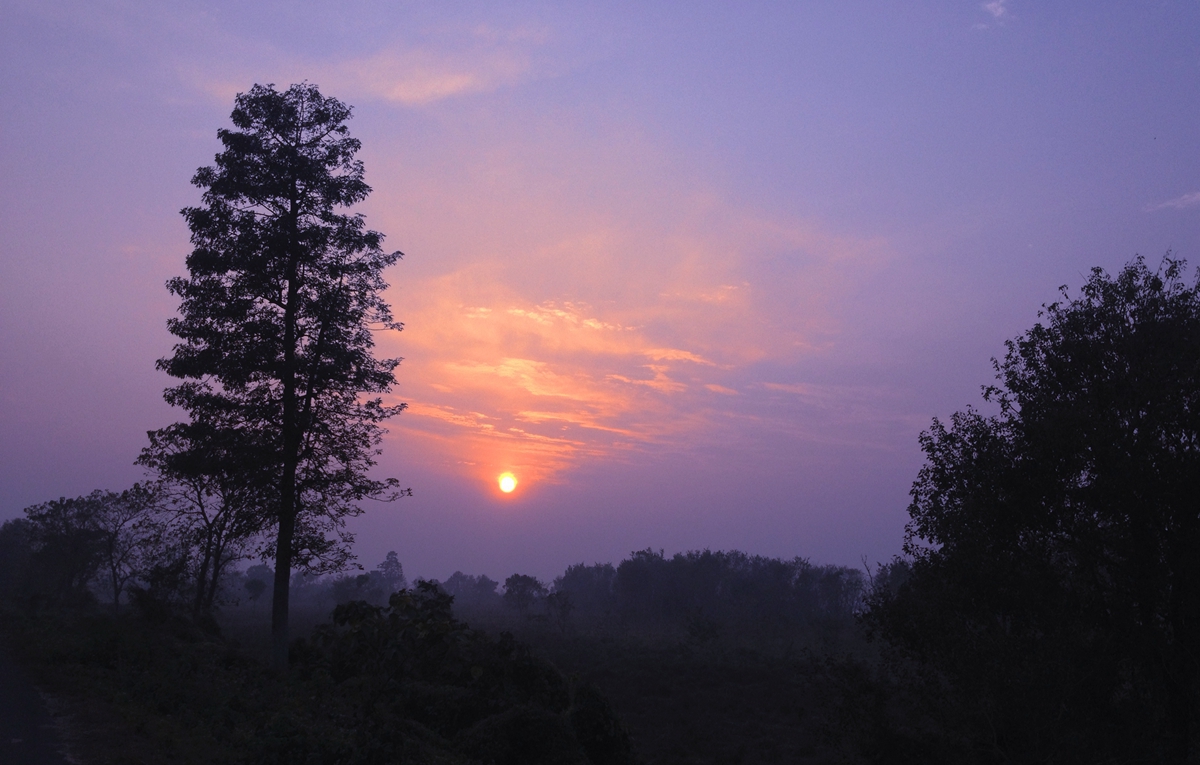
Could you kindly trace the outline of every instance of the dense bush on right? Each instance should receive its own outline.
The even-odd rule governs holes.
[[[1008,343],[1003,361],[996,361],[997,383],[983,391],[993,414],[968,409],[934,425],[920,437],[926,461],[913,486],[904,562],[910,571],[901,585],[877,587],[865,618],[870,628],[894,649],[892,669],[908,678],[904,692],[919,698],[880,713],[875,738],[902,741],[923,761],[1086,762],[1183,761],[1196,754],[1197,687],[1200,633],[1200,287],[1186,283],[1186,264],[1168,256],[1155,271],[1138,258],[1113,277],[1096,268],[1080,292],[1044,307],[1034,328]]]

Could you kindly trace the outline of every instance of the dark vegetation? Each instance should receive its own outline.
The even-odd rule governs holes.
[[[458,572],[444,583],[420,582],[410,590],[394,552],[368,573],[294,577],[296,622],[311,628],[292,645],[290,669],[283,674],[267,668],[265,590],[274,573],[261,563],[242,571],[226,570],[212,612],[194,611],[195,563],[164,583],[153,566],[127,575],[126,597],[115,614],[104,585],[108,546],[95,528],[56,523],[57,516],[36,505],[24,518],[0,526],[2,560],[20,562],[0,572],[10,639],[52,687],[101,700],[119,711],[113,725],[158,757],[181,762],[633,762],[639,757],[652,762],[829,762],[838,745],[817,699],[838,651],[869,655],[854,621],[866,586],[861,571],[706,550],[670,557],[648,550],[612,564],[574,565],[549,585],[520,573],[499,582]],[[64,513],[110,494],[51,503]]]
[[[776,762],[836,762],[845,756],[836,710],[825,703],[844,663],[870,662],[875,650],[865,642],[855,620],[869,583],[861,571],[835,566],[815,566],[803,559],[779,560],[731,552],[702,551],[671,556],[645,549],[616,564],[574,565],[548,585],[530,577],[510,576],[501,597],[493,580],[456,573],[440,586],[456,594],[455,610],[491,630],[509,630],[533,646],[561,669],[595,684],[623,715],[640,752],[648,761],[665,763]],[[508,598],[515,585],[521,597]]]
[[[147,740],[157,755],[145,761],[191,762],[302,763],[476,762],[603,763],[632,762],[629,738],[604,699],[590,687],[572,682],[510,638],[493,639],[454,621],[436,595],[409,592],[398,595],[388,610],[352,603],[337,611],[333,623],[293,647],[293,668],[283,675],[233,649],[228,643],[183,623],[75,615],[14,624],[24,658],[35,662],[53,689],[96,695],[114,707],[129,736]]]
[[[216,165],[196,173],[204,205],[184,211],[193,237],[188,276],[169,283],[183,305],[169,328],[181,341],[159,367],[182,381],[166,394],[190,419],[153,433],[140,459],[148,480],[129,489],[41,503],[0,527],[0,606],[7,643],[48,686],[104,721],[89,748],[97,762],[350,763],[1114,763],[1195,762],[1200,661],[1200,287],[1184,284],[1184,264],[1168,256],[1156,272],[1138,258],[1113,278],[1097,269],[1077,296],[1044,307],[1037,325],[1010,343],[984,396],[990,414],[967,408],[919,436],[926,461],[915,481],[903,555],[866,571],[728,552],[636,552],[617,564],[573,565],[551,583],[517,573],[502,582],[463,573],[410,588],[394,553],[372,571],[354,572],[344,522],[365,498],[393,498],[398,484],[368,477],[390,409],[369,396],[389,391],[397,361],[372,358],[371,329],[397,327],[380,295],[382,268],[396,260],[359,216],[337,213],[369,193],[344,124],[350,109],[305,84],[280,92],[268,85],[240,95]]]
[[[1197,682],[1200,677],[1200,353],[1200,288],[1183,283],[1183,264],[1168,257],[1156,273],[1139,258],[1113,279],[1097,268],[1077,298],[1045,307],[1040,324],[1008,344],[1004,360],[996,362],[997,384],[984,391],[999,411],[990,417],[973,410],[957,413],[948,425],[937,421],[920,439],[927,460],[914,483],[905,553],[912,573],[902,587],[873,594],[865,622],[921,680],[903,691],[922,700],[883,719],[890,731],[901,731],[925,761],[1114,762],[1185,762],[1197,757]]]

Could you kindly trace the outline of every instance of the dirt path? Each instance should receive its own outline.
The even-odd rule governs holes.
[[[47,709],[46,705],[25,672],[6,655],[0,651],[0,763],[7,765],[77,765],[76,761],[63,754],[64,748],[54,719]]]

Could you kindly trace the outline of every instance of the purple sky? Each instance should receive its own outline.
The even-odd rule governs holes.
[[[179,209],[199,201],[189,177],[214,157],[236,93],[256,82],[312,82],[356,108],[352,124],[374,193],[361,211],[407,258],[389,272],[389,298],[406,331],[379,337],[380,354],[405,356],[395,393],[412,408],[392,422],[380,468],[416,491],[397,505],[371,505],[354,526],[368,567],[395,548],[410,575],[557,573],[572,562],[617,560],[636,548],[725,549],[854,565],[888,559],[900,549],[909,487],[921,463],[916,436],[931,420],[977,402],[1004,341],[1028,328],[1062,283],[1078,286],[1092,265],[1114,270],[1138,253],[1156,263],[1166,250],[1200,263],[1200,3],[1028,2],[693,4],[532,4],[67,2],[7,0],[0,20],[0,520],[38,501],[132,484],[145,432],[181,418],[160,399],[169,380],[153,366],[173,345],[164,325],[177,307],[162,285],[183,270],[189,242]],[[495,477],[511,470],[521,483],[511,496],[498,492]]]

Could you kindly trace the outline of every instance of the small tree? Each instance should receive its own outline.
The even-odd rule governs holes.
[[[90,522],[94,528],[102,562],[103,575],[100,577],[111,596],[114,613],[119,613],[121,599],[127,587],[147,575],[157,561],[161,523],[157,503],[158,498],[152,486],[137,484],[121,493],[96,491],[83,500],[91,504]]]
[[[576,609],[569,593],[556,591],[546,595],[543,600],[548,616],[564,635],[568,631],[570,614]]]
[[[407,581],[401,564],[395,551],[388,551],[384,561],[377,566],[377,570],[389,595],[407,587]]]
[[[222,578],[231,564],[248,556],[251,542],[267,524],[261,509],[271,503],[269,473],[262,468],[260,451],[253,442],[248,443],[237,428],[216,426],[209,422],[178,423],[149,433],[150,445],[143,450],[138,462],[150,469],[157,478],[156,490],[177,541],[182,543],[192,587],[190,596],[193,615],[209,614],[214,607]]]
[[[25,509],[31,552],[27,576],[30,583],[31,598],[57,604],[78,604],[94,600],[90,587],[104,564],[102,539],[94,518],[98,504],[89,497],[63,498],[31,506]]]
[[[543,583],[534,576],[515,574],[505,580],[505,592],[502,598],[507,605],[522,614],[526,614],[533,605],[544,598],[547,594],[547,589]]]
[[[122,596],[130,585],[146,577],[159,557],[158,515],[155,495],[151,486],[135,484],[132,488],[119,493],[97,490],[87,495],[42,503],[25,508],[26,519],[11,531],[20,531],[21,544],[12,552],[24,559],[24,570],[12,574],[24,582],[23,589],[33,598],[61,604],[85,603],[92,599],[91,590],[98,590],[110,597],[114,612],[118,612]]]
[[[460,612],[464,609],[477,611],[498,608],[503,601],[501,595],[496,591],[500,583],[484,575],[468,575],[456,570],[445,582],[440,583],[441,588],[453,597],[455,606]]]
[[[237,430],[240,438],[258,451],[257,461],[271,489],[258,511],[273,535],[264,554],[274,558],[273,657],[276,667],[287,664],[289,584],[293,567],[314,571],[339,568],[349,557],[345,518],[360,512],[359,503],[366,498],[389,499],[399,495],[395,479],[379,480],[369,476],[383,431],[380,423],[403,409],[363,395],[389,392],[399,359],[374,359],[372,328],[400,330],[382,296],[382,272],[402,255],[382,250],[383,235],[365,228],[362,216],[337,212],[363,200],[371,190],[363,180],[363,164],[354,158],[361,144],[348,136],[349,107],[304,83],[281,92],[261,84],[237,96],[231,117],[235,128],[217,131],[224,148],[213,166],[199,169],[192,183],[204,190],[202,206],[183,209],[194,249],[187,259],[189,277],[172,279],[167,288],[181,299],[180,316],[167,324],[179,341],[172,355],[159,361],[159,368],[184,381],[164,393],[168,402],[187,411],[194,423],[214,423]]]
[[[262,564],[258,564],[246,569],[244,587],[249,594],[251,601],[257,601],[260,596],[266,591],[269,585],[274,579],[273,571],[270,567]]]

